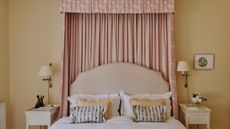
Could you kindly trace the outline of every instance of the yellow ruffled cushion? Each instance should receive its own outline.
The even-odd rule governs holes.
[[[166,106],[167,100],[168,99],[141,99],[133,98],[129,100],[129,102],[131,106],[131,107],[136,106],[150,107],[155,106]],[[166,111],[163,112],[163,116],[164,122],[167,118]],[[134,112],[133,111],[133,116],[131,117],[135,118],[136,117]]]
[[[141,99],[133,98],[129,100],[130,104],[133,105],[148,106],[155,106],[162,105],[166,105],[166,99]]]
[[[76,105],[79,106],[95,106],[102,105],[106,105],[106,107],[107,107],[105,112],[103,116],[106,120],[108,120],[112,118],[113,105],[114,103],[112,100],[108,99],[93,99],[79,98],[77,101]]]

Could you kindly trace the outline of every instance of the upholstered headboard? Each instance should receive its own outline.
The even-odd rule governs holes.
[[[168,82],[164,80],[161,73],[146,68],[138,65],[127,63],[111,63],[113,64],[102,65],[86,72],[80,73],[76,79],[72,84],[70,90],[70,95],[79,94],[79,93],[86,94],[108,94],[117,93],[122,90],[131,94],[146,93],[164,93],[168,91],[169,91],[169,86]]]

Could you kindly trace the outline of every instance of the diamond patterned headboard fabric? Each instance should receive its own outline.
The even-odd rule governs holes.
[[[131,94],[150,93],[156,93],[156,94],[168,92],[169,90],[169,86],[168,82],[164,79],[161,73],[149,69],[138,65],[127,63],[111,63],[113,64],[108,64],[99,66],[93,69],[79,74],[75,81],[72,84],[70,88],[70,95],[81,94],[109,94],[118,93],[123,90],[124,91]]]

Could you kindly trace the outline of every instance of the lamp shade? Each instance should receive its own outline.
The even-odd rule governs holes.
[[[42,65],[39,72],[39,76],[44,77],[48,77],[52,75],[52,71],[51,66],[47,65],[43,65],[43,67]]]
[[[189,65],[187,61],[179,61],[177,67],[177,71],[185,72],[190,71],[190,69]]]

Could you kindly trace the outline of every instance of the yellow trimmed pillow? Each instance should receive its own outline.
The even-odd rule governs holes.
[[[102,105],[106,105],[107,108],[103,116],[105,116],[103,117],[107,120],[112,118],[113,105],[114,103],[112,100],[108,99],[90,99],[80,98],[77,100],[77,104],[75,105],[82,106],[95,106]]]
[[[129,103],[132,105],[149,106],[155,106],[162,105],[166,105],[166,99],[141,99],[133,98],[129,100]]]
[[[129,102],[131,106],[131,107],[136,106],[150,107],[155,106],[166,106],[167,99],[141,99],[133,98],[129,100]],[[163,119],[166,120],[166,110],[163,115]],[[133,112],[133,118],[135,118],[134,111]]]

